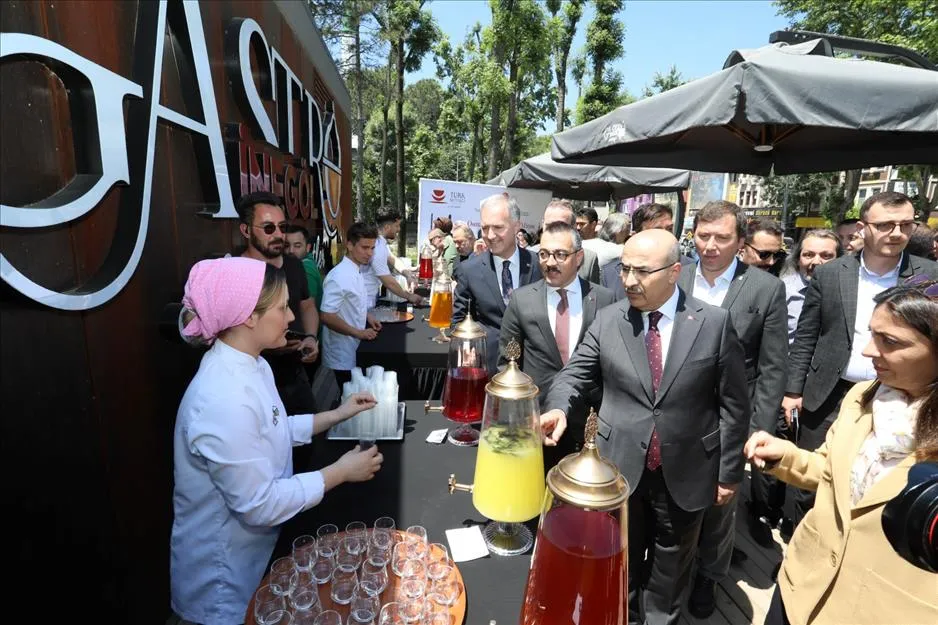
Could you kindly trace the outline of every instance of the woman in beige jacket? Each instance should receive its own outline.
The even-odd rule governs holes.
[[[761,431],[752,435],[745,448],[746,456],[758,467],[795,486],[818,491],[815,505],[798,527],[789,544],[778,577],[778,586],[765,624],[820,625],[938,624],[938,575],[913,566],[894,551],[884,534],[881,523],[883,507],[905,487],[910,466],[919,461],[938,461],[938,296],[935,284],[926,282],[911,286],[897,286],[878,295],[870,324],[872,339],[863,354],[872,359],[878,380],[857,384],[844,398],[841,411],[822,446],[812,453]]]

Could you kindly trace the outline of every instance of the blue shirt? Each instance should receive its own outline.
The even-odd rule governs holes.
[[[277,540],[281,523],[320,502],[325,491],[321,471],[293,475],[291,446],[310,442],[313,434],[313,415],[288,416],[276,390],[271,370],[265,359],[254,357],[217,340],[204,357],[180,404],[174,434],[174,519],[171,537],[171,606],[182,619],[207,625],[229,625],[243,623],[248,603],[261,580]]]

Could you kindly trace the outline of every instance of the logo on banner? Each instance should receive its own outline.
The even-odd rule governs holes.
[[[446,194],[444,189],[433,189],[431,192],[431,203],[445,203]]]
[[[88,310],[110,301],[130,281],[141,259],[147,233],[152,192],[158,122],[190,132],[207,195],[201,213],[217,218],[237,218],[233,198],[249,192],[265,190],[282,197],[288,217],[321,218],[322,236],[313,252],[321,258],[323,245],[338,235],[341,183],[341,148],[333,102],[319,103],[274,47],[270,46],[260,25],[253,19],[233,18],[225,28],[225,74],[245,123],[221,125],[199,3],[173,0],[174,10],[168,10],[168,0],[146,7],[151,20],[155,16],[155,37],[142,37],[153,45],[137,52],[149,60],[152,73],[129,80],[48,39],[23,33],[0,33],[0,64],[30,61],[42,63],[64,83],[70,99],[82,100],[84,106],[70,106],[72,127],[88,128],[88,145],[75,146],[75,153],[89,153],[72,180],[52,196],[26,207],[0,205],[0,226],[15,228],[43,228],[72,222],[95,208],[116,184],[131,187],[121,194],[121,209],[114,247],[100,271],[70,291],[54,291],[29,279],[0,252],[0,276],[15,289],[41,304],[64,310]],[[178,36],[177,62],[186,66],[182,88],[202,113],[199,121],[160,103],[167,25]],[[276,103],[276,129],[263,101]],[[296,143],[293,129],[298,126],[301,139]],[[252,52],[258,66],[251,72]]]

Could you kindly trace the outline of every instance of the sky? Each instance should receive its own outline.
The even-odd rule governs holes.
[[[788,26],[784,18],[776,15],[776,7],[768,0],[730,0],[726,1],[690,0],[627,0],[618,18],[625,24],[624,55],[612,65],[623,75],[625,88],[634,96],[640,96],[645,86],[650,85],[656,71],[666,75],[671,65],[676,66],[685,80],[698,78],[720,70],[731,50],[757,47],[767,44],[770,33]],[[433,0],[429,6],[440,28],[454,44],[462,42],[474,23],[489,24],[491,15],[487,0]],[[586,27],[593,18],[593,4],[588,2],[571,49],[571,56],[584,47]],[[424,78],[435,78],[435,64],[429,54],[419,71],[407,75],[408,84]],[[572,110],[576,105],[577,89],[569,75],[566,106]]]

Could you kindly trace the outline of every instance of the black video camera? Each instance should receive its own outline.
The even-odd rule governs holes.
[[[938,573],[938,463],[930,462],[916,463],[910,470],[906,487],[884,507],[882,518],[883,531],[895,551],[908,562],[929,572]]]

